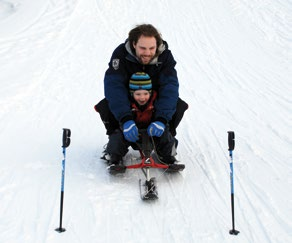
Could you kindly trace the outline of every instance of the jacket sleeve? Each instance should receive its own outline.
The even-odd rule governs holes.
[[[167,52],[161,55],[167,55],[163,59],[163,66],[160,73],[159,78],[159,96],[155,104],[156,109],[155,118],[157,120],[159,120],[165,123],[170,121],[176,110],[177,103],[179,94],[179,84],[177,74],[175,67],[176,63],[169,49]]]
[[[126,72],[125,63],[125,58],[123,50],[123,45],[121,44],[113,53],[110,61],[109,66],[105,74],[104,81],[104,90],[105,96],[108,101],[110,109],[117,121],[121,122],[122,119],[123,121],[132,119],[132,115],[130,107],[130,102],[128,96],[128,77]]]

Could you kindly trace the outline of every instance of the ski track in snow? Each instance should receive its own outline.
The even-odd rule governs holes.
[[[291,1],[252,0],[188,1],[183,2],[143,0],[138,4],[134,1],[55,0],[32,1],[29,5],[26,1],[8,0],[0,2],[0,81],[2,85],[0,93],[0,145],[2,149],[0,157],[0,197],[1,203],[0,242],[68,242],[72,243],[91,242],[187,242],[288,242],[292,240],[291,206],[292,200],[290,191],[291,185],[292,134],[291,35]],[[122,176],[112,176],[107,173],[105,163],[99,159],[107,139],[102,123],[92,106],[103,97],[103,76],[113,49],[125,39],[130,28],[137,24],[150,21],[160,29],[163,37],[167,40],[177,62],[177,68],[180,81],[180,96],[190,104],[178,131],[179,146],[177,159],[186,164],[186,169],[178,174],[168,174],[158,170],[151,170],[157,181],[159,200],[151,202],[140,201],[138,181],[145,178],[140,170],[129,170]],[[61,133],[63,126],[72,129],[72,142],[67,151],[64,216],[63,224],[67,231],[61,235],[55,232],[59,218],[59,196],[61,161]],[[227,134],[228,130],[234,130],[236,144],[234,154],[236,228],[242,232],[237,237],[227,234],[231,227],[229,165]],[[134,163],[138,155],[131,150],[124,160]]]

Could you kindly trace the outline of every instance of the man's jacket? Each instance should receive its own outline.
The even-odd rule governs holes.
[[[114,51],[104,78],[104,85],[105,97],[109,104],[110,109],[118,122],[122,123],[133,118],[130,107],[131,107],[130,101],[129,82],[131,75],[137,72],[146,72],[151,76],[153,90],[157,91],[158,95],[154,105],[156,110],[154,119],[165,123],[169,122],[175,112],[179,94],[178,92],[179,86],[177,75],[175,68],[176,63],[166,42],[158,47],[158,55],[152,60],[150,64],[145,65],[140,63],[136,57],[132,52],[128,41],[119,45]]]

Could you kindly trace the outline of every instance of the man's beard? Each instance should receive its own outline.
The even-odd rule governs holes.
[[[145,56],[143,55],[139,57],[139,61],[144,64],[148,64],[153,60],[154,56]]]

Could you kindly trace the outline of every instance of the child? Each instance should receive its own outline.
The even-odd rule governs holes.
[[[131,97],[131,104],[132,116],[125,120],[122,125],[124,127],[125,122],[131,121],[136,125],[138,129],[147,129],[151,123],[154,116],[155,110],[155,102],[157,95],[156,91],[152,90],[152,85],[151,80],[148,74],[141,72],[132,75],[129,84],[129,89]],[[109,141],[107,145],[106,152],[110,155],[109,166],[110,164],[109,170],[115,170],[115,165],[123,165],[122,157],[125,156],[128,151],[128,147],[134,144],[127,139],[125,139],[125,128],[122,132],[122,129],[116,129],[113,133],[109,135]],[[173,137],[169,131],[168,125],[166,125],[163,132],[161,136],[153,136],[154,143],[156,148],[157,154],[162,162],[168,164],[173,164],[176,160],[174,156],[176,153],[177,140]]]

